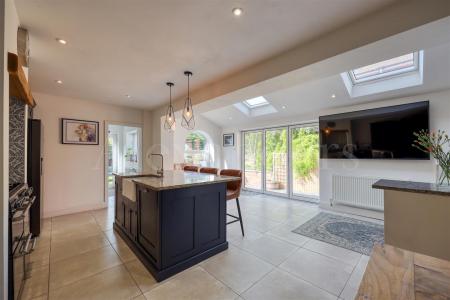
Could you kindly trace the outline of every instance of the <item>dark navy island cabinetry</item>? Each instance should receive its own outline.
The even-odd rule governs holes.
[[[197,263],[228,248],[226,237],[226,183],[237,179],[230,177],[179,171],[165,172],[163,178],[152,175],[144,175],[116,174],[116,212],[114,228],[157,280],[161,281]]]

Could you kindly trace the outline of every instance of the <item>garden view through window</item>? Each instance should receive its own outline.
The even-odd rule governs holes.
[[[308,197],[317,198],[319,194],[319,135],[317,126],[291,126],[285,127],[266,129],[244,132],[243,137],[244,146],[243,161],[245,178],[244,179],[244,186],[246,189],[292,196]]]
[[[211,166],[212,162],[212,157],[211,153],[212,151],[212,147],[206,136],[200,132],[193,132],[188,134],[185,141],[184,154],[184,159],[185,163],[204,167]]]

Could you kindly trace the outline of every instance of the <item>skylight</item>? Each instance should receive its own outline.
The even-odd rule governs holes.
[[[260,97],[253,98],[246,100],[243,101],[243,102],[247,107],[251,109],[267,105],[270,103],[262,96],[258,96]]]
[[[414,52],[390,59],[373,64],[362,67],[349,71],[350,77],[354,85],[378,80],[415,71],[419,69],[419,52]]]
[[[340,74],[344,84],[351,98],[376,94],[396,90],[418,86],[423,84],[424,49],[419,51],[414,52],[366,66],[347,71]]]

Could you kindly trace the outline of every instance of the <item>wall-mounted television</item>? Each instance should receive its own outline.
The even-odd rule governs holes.
[[[426,160],[430,159],[429,154],[421,151],[411,146],[415,139],[414,132],[418,132],[422,129],[429,130],[429,101],[423,101],[414,103],[350,112],[319,117],[320,135],[320,142],[321,146],[320,155],[321,159],[395,159]]]

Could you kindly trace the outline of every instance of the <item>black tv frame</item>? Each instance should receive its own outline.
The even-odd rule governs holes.
[[[426,104],[426,108],[428,117],[428,130],[430,130],[430,103],[429,99],[424,101],[419,101],[401,104],[389,106],[384,106],[375,108],[359,110],[341,113],[319,116],[319,132],[320,130],[320,125],[321,121],[326,121],[326,117],[334,120],[339,119],[339,117],[347,119],[356,116],[360,117],[365,115],[374,115],[370,112],[376,111],[380,111],[386,113],[393,112],[397,111],[396,108],[404,106],[414,106],[415,103],[418,106],[422,104]],[[426,161],[432,159],[429,153],[428,157],[420,158],[356,158],[336,158],[322,157],[322,151],[320,151],[320,159],[341,160],[368,160],[381,161],[379,160],[388,161]],[[322,140],[322,133],[319,136],[320,149],[323,145]]]

